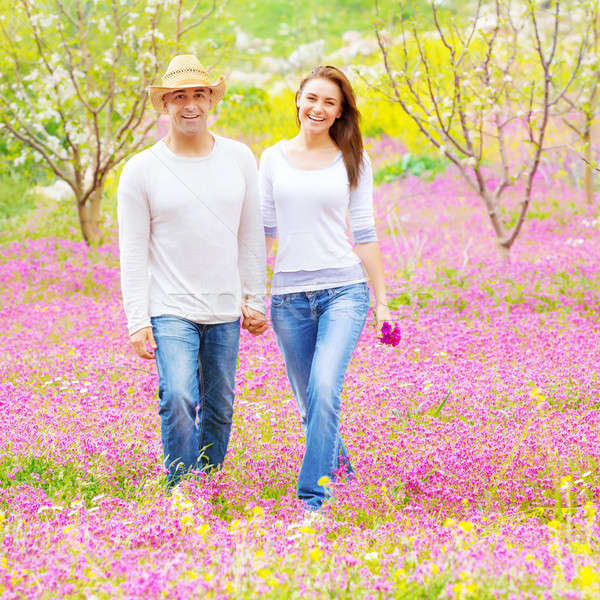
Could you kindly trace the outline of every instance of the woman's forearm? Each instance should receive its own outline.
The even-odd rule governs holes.
[[[383,306],[387,307],[388,303],[387,296],[387,290],[385,281],[383,261],[378,242],[367,242],[369,243],[356,244],[354,248],[355,252],[362,262],[372,285],[375,298],[375,302],[377,306]]]

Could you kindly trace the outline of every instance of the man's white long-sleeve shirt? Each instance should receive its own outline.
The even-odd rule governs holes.
[[[212,134],[215,142],[211,153],[204,157],[185,157],[174,154],[162,141],[132,157],[123,168],[118,189],[118,213],[122,292],[129,334],[150,325],[150,317],[171,314],[204,324],[231,322],[240,316],[242,299],[252,308],[265,313],[265,246],[258,190],[257,166],[251,151],[242,143]]]

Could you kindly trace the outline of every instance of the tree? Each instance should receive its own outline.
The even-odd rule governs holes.
[[[106,3],[96,0],[50,0],[35,3],[31,0],[15,0],[4,7],[0,19],[0,49],[4,57],[0,70],[0,129],[21,143],[25,152],[32,152],[74,191],[83,239],[90,245],[100,240],[100,208],[103,188],[108,174],[119,163],[147,143],[147,135],[155,125],[157,116],[148,110],[147,85],[157,82],[169,58],[181,50],[185,34],[197,28],[216,12],[216,0],[206,0],[206,5],[201,7],[200,0],[194,0],[188,8],[183,0],[112,0]]]
[[[537,8],[532,0],[524,0],[523,4],[507,0],[494,0],[485,7],[479,0],[470,25],[462,28],[453,21],[444,27],[435,1],[431,2],[435,28],[433,34],[420,34],[413,20],[411,27],[399,22],[400,36],[396,44],[384,27],[386,23],[380,13],[376,32],[385,72],[378,87],[410,117],[427,140],[455,165],[468,183],[480,196],[486,208],[495,235],[500,258],[508,260],[510,250],[521,229],[531,201],[534,180],[544,148],[545,136],[551,112],[570,86],[580,66],[586,45],[584,38],[573,55],[558,55],[557,49],[560,41],[560,1],[556,0],[552,12]],[[502,204],[506,191],[520,183],[524,186],[515,214]],[[557,71],[570,73],[560,89],[556,89]]]
[[[582,63],[582,67],[574,85],[564,97],[564,103],[566,107],[563,118],[564,123],[575,133],[579,141],[584,164],[583,169],[583,186],[586,200],[589,204],[593,204],[594,188],[594,158],[592,148],[592,130],[597,109],[600,90],[600,60],[599,56],[600,46],[600,8],[597,0],[592,0],[585,11],[583,7],[578,7],[571,16],[571,24],[575,32],[581,31],[583,22],[589,28],[590,42],[590,48]]]

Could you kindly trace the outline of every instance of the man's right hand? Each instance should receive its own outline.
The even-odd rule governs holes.
[[[137,355],[145,359],[154,359],[154,351],[157,347],[153,334],[153,328],[149,326],[141,329],[130,335],[130,340]],[[148,350],[148,345],[152,349]]]
[[[243,317],[242,324],[242,328],[248,330],[252,335],[257,336],[265,332],[268,327],[268,321],[264,313],[260,312],[249,307],[245,304],[242,304],[241,309]]]

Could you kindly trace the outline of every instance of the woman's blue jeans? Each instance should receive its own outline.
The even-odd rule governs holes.
[[[353,470],[339,432],[339,423],[341,394],[346,370],[365,323],[369,306],[369,288],[365,282],[351,285],[311,292],[302,292],[271,296],[271,318],[277,341],[285,361],[288,378],[297,401],[306,440],[306,447],[296,491],[308,510],[318,510],[326,497],[326,489],[317,483],[322,476],[333,478],[335,470],[344,464],[349,473]]]
[[[172,315],[162,315],[150,318],[157,347],[155,352],[159,381],[161,435],[169,486],[176,485],[187,472],[193,469],[219,468],[224,460],[228,445],[233,415],[234,383],[239,343],[240,321],[215,324],[200,324]]]

